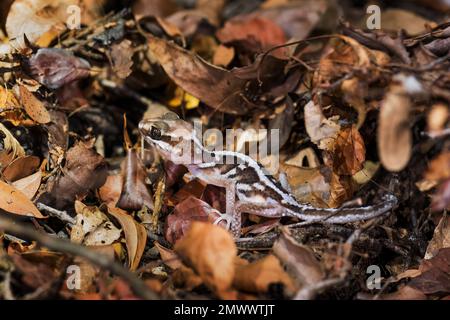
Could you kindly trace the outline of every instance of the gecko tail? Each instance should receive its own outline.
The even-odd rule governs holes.
[[[369,206],[348,208],[349,207],[326,209],[328,208],[320,209],[316,208],[312,209],[306,209],[299,218],[302,220],[312,222],[316,221],[332,223],[333,224],[341,224],[371,219],[379,216],[393,209],[398,204],[398,200],[396,196],[392,194],[387,194],[382,197],[382,201],[378,204]]]

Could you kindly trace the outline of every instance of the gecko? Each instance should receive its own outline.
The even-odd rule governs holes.
[[[144,139],[156,148],[162,158],[185,166],[193,176],[209,184],[225,188],[227,213],[221,213],[215,224],[225,219],[228,228],[235,238],[239,238],[241,233],[241,214],[246,213],[271,218],[291,217],[306,222],[325,222],[333,224],[339,224],[367,220],[381,215],[391,210],[398,202],[396,197],[391,194],[384,195],[381,203],[372,206],[331,208],[320,208],[298,202],[273,176],[268,174],[262,165],[251,157],[242,153],[224,150],[210,150],[203,146],[192,124],[179,118],[176,113],[169,112],[160,117],[145,119],[139,123],[139,129]]]

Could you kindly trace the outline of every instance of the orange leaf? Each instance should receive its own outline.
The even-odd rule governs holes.
[[[193,222],[187,234],[175,244],[175,250],[180,256],[186,265],[193,268],[202,279],[207,286],[217,293],[225,292],[230,289],[234,277],[235,271],[234,261],[237,253],[237,249],[232,236],[228,231],[218,226],[202,222]]]
[[[145,248],[147,237],[147,233],[145,227],[137,222],[129,215],[124,211],[118,208],[108,207],[108,212],[116,218],[119,222],[125,234],[126,243],[129,261],[130,270],[136,270],[142,257]]]
[[[29,216],[37,218],[45,218],[39,211],[33,203],[28,199],[26,195],[14,187],[9,185],[1,180],[0,182],[0,209],[15,214],[25,216]]]
[[[33,93],[30,92],[26,87],[21,85],[20,90],[21,101],[28,115],[35,121],[41,124],[45,124],[50,122],[51,118],[49,113],[45,107],[44,103],[35,97]]]

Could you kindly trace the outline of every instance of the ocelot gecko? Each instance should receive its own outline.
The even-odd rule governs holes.
[[[175,113],[170,112],[159,118],[153,119],[145,119],[140,122],[139,128],[145,140],[154,145],[159,153],[163,158],[186,166],[192,175],[207,183],[226,188],[226,198],[227,208],[233,208],[220,216],[220,220],[225,219],[229,228],[235,237],[240,237],[241,227],[241,213],[249,213],[270,218],[289,217],[296,218],[304,221],[317,222],[321,221],[336,224],[352,222],[370,219],[383,214],[392,209],[397,203],[397,198],[391,194],[384,195],[382,203],[372,206],[350,208],[324,209],[300,203],[272,176],[266,174],[262,166],[251,157],[241,153],[229,151],[211,151],[204,147],[190,123],[180,119]],[[207,155],[207,157],[197,156],[200,154]]]

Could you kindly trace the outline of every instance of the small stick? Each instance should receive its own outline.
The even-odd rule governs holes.
[[[60,220],[69,224],[74,225],[76,224],[76,220],[72,217],[65,211],[58,210],[54,208],[48,206],[42,203],[37,203],[37,207],[39,210],[43,210],[49,213],[51,216],[59,218]]]
[[[43,233],[38,232],[30,228],[17,223],[9,219],[0,217],[0,229],[7,233],[11,233],[19,237],[23,237],[37,241],[40,245],[59,252],[62,252],[82,257],[94,264],[100,267],[108,270],[127,281],[127,282],[136,295],[149,300],[158,299],[158,295],[152,291],[138,278],[132,273],[116,262],[105,256],[92,251],[86,247],[78,245],[66,240],[53,237]]]

